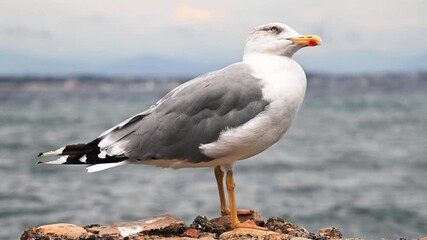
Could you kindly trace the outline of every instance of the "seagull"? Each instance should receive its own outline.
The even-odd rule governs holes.
[[[239,222],[235,197],[235,184],[233,176],[233,166],[235,162],[249,158],[262,152],[278,141],[290,127],[304,99],[306,88],[306,76],[302,68],[292,57],[299,50],[307,46],[316,46],[322,43],[321,38],[315,35],[301,35],[287,25],[280,23],[269,23],[253,29],[247,40],[242,61],[230,65],[222,69],[204,74],[184,83],[172,90],[148,109],[129,118],[108,130],[92,141],[87,143],[70,145],[51,151],[39,154],[39,156],[62,156],[57,160],[38,163],[53,164],[86,164],[88,173],[128,164],[138,164],[177,169],[184,168],[213,167],[219,194],[221,215],[230,215],[231,225],[235,228],[266,229],[255,225],[254,221]],[[224,188],[224,174],[229,203],[229,208],[227,205]]]

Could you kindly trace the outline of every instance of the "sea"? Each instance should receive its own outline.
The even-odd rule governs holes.
[[[331,225],[340,229],[345,237],[358,237],[366,239],[409,239],[427,236],[427,72],[411,73],[380,73],[361,75],[308,74],[308,86],[306,98],[296,120],[283,139],[261,154],[235,164],[236,197],[238,208],[254,208],[266,219],[275,216],[304,227],[312,232]],[[0,239],[9,240],[19,239],[22,232],[31,227],[54,223],[71,223],[79,225],[96,224],[108,225],[114,223],[141,219],[160,214],[169,214],[182,219],[189,225],[197,215],[204,215],[210,218],[219,217],[219,203],[213,169],[207,168],[174,170],[141,165],[128,165],[94,173],[87,173],[84,166],[38,165],[38,153],[59,148],[67,144],[91,141],[104,131],[125,119],[148,108],[171,89],[189,78],[151,77],[147,78],[87,76],[52,77],[48,76],[0,77]]]

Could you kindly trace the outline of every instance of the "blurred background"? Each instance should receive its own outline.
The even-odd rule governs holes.
[[[237,201],[240,208],[255,208],[265,217],[278,216],[315,232],[323,227],[334,226],[342,230],[345,237],[380,238],[415,238],[427,235],[427,17],[427,2],[422,0],[342,1],[242,1],[149,1],[113,0],[67,1],[47,0],[41,1],[1,0],[0,8],[0,239],[17,239],[27,227],[58,222],[68,222],[82,225],[95,223],[103,224],[140,219],[158,214],[169,213],[190,223],[197,215],[218,216],[219,203],[212,169],[184,169],[179,171],[143,166],[126,166],[88,175],[83,167],[55,166],[37,166],[36,154],[72,143],[86,142],[128,117],[144,110],[174,87],[204,72],[216,70],[241,59],[246,38],[253,27],[270,22],[284,22],[303,34],[315,34],[322,37],[325,45],[299,51],[295,57],[306,71],[308,79],[307,96],[297,119],[285,138],[265,152],[249,160],[237,163],[235,168]]]

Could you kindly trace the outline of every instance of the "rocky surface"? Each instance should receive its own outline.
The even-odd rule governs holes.
[[[192,224],[188,226],[181,220],[169,215],[160,215],[136,221],[117,223],[107,226],[102,226],[95,224],[82,226],[66,223],[60,223],[45,225],[37,227],[31,227],[22,234],[21,240],[132,240],[183,239],[199,239],[208,240],[215,239],[226,240],[249,239],[278,240],[332,240],[337,239],[356,240],[360,238],[343,238],[341,231],[334,227],[327,227],[322,229],[317,233],[311,232],[304,228],[285,221],[277,217],[273,217],[264,222],[260,214],[252,210],[238,216],[241,221],[252,220],[258,225],[268,228],[268,231],[241,228],[237,229],[233,229],[230,225],[230,217],[226,216],[209,220],[203,216],[196,217]],[[421,240],[427,240],[427,238],[422,238]]]

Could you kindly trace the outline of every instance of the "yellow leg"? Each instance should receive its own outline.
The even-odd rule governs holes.
[[[235,187],[235,184],[233,176],[233,170],[228,170],[227,172],[226,179],[226,183],[228,194],[230,204],[231,216],[231,225],[236,228],[249,228],[261,230],[267,230],[269,229],[265,228],[257,226],[253,220],[249,220],[242,223],[239,221],[238,217],[234,191]]]
[[[227,207],[225,196],[224,188],[223,183],[224,172],[222,170],[220,166],[216,166],[218,167],[215,167],[214,171],[217,183],[218,191],[219,192],[220,204],[221,216],[229,215],[230,213],[230,209],[228,208]]]
[[[231,225],[235,227],[239,224],[240,224],[240,221],[238,220],[236,203],[235,200],[235,195],[234,191],[235,187],[235,184],[233,176],[233,170],[228,170],[227,172],[226,179],[226,183],[228,194],[230,204],[231,216]]]
[[[220,206],[221,216],[224,216],[232,214],[230,210],[227,206],[225,195],[224,187],[223,183],[224,173],[220,166],[214,167],[214,171],[217,183],[220,201]],[[252,213],[251,209],[244,209],[242,210],[237,210],[237,214],[240,215],[247,215]]]

